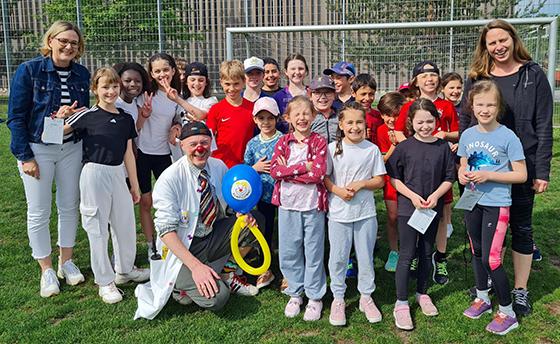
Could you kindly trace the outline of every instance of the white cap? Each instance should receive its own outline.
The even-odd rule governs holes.
[[[253,56],[249,58],[244,60],[244,69],[245,73],[248,73],[253,70],[257,69],[264,72],[264,61],[257,57]]]
[[[275,117],[278,117],[280,112],[278,106],[276,102],[273,98],[264,96],[258,99],[257,100],[254,104],[253,111],[253,116],[255,116],[261,111],[266,111],[270,113]]]

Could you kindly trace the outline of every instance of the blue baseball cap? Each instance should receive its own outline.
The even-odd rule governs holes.
[[[355,66],[351,63],[344,61],[342,61],[337,63],[331,68],[325,69],[322,74],[329,75],[334,74],[347,76],[351,77],[356,75],[356,73]]]

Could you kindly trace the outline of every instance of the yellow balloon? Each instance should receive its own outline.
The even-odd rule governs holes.
[[[255,268],[246,263],[240,253],[238,242],[239,235],[242,229],[246,227],[246,215],[238,218],[233,227],[230,244],[233,257],[241,269],[250,274],[257,276],[262,274],[269,269],[271,262],[271,256],[270,249],[264,237],[256,225],[248,227],[255,237],[261,246],[264,257],[264,261],[261,267]]]

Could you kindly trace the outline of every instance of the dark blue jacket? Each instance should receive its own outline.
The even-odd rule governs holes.
[[[34,155],[28,143],[41,143],[41,135],[43,130],[44,118],[50,115],[60,107],[61,95],[61,81],[50,57],[38,57],[20,64],[12,79],[8,107],[8,119],[7,124],[11,131],[11,151],[18,160],[25,161],[32,159]],[[89,93],[90,73],[83,65],[71,62],[71,71],[67,80],[67,84],[71,100],[78,102],[78,107],[84,106],[89,107]]]
[[[515,103],[509,105],[513,112],[513,121],[509,120],[506,124],[514,126],[509,128],[518,136],[523,146],[527,166],[528,180],[539,179],[548,181],[550,173],[552,154],[553,137],[552,132],[553,98],[551,89],[545,74],[538,64],[533,61],[529,61],[519,68],[518,79],[514,86]],[[472,86],[477,80],[467,79],[464,89],[460,118],[460,129],[461,133],[469,127],[477,124],[477,122],[468,106],[468,94]]]

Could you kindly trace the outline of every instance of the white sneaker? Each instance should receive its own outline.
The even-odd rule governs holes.
[[[108,285],[104,286],[99,286],[99,295],[105,303],[112,304],[122,301],[122,291],[117,288],[114,282],[112,282]]]
[[[40,296],[46,298],[60,293],[59,284],[55,271],[51,267],[43,272],[41,277],[40,284]]]
[[[84,275],[80,272],[79,268],[75,265],[71,259],[69,259],[63,264],[60,263],[60,257],[59,262],[57,274],[58,278],[66,280],[66,284],[74,286],[85,281]]]
[[[236,273],[230,272],[230,273],[223,275],[224,281],[230,289],[231,293],[234,293],[245,296],[254,296],[258,294],[259,290],[258,288],[246,282],[246,278],[238,275]]]
[[[116,272],[115,281],[114,281],[116,285],[121,285],[127,283],[131,281],[136,282],[144,282],[150,279],[150,271],[147,267],[146,269],[142,268],[137,268],[135,265],[132,270],[128,273],[121,274]]]

